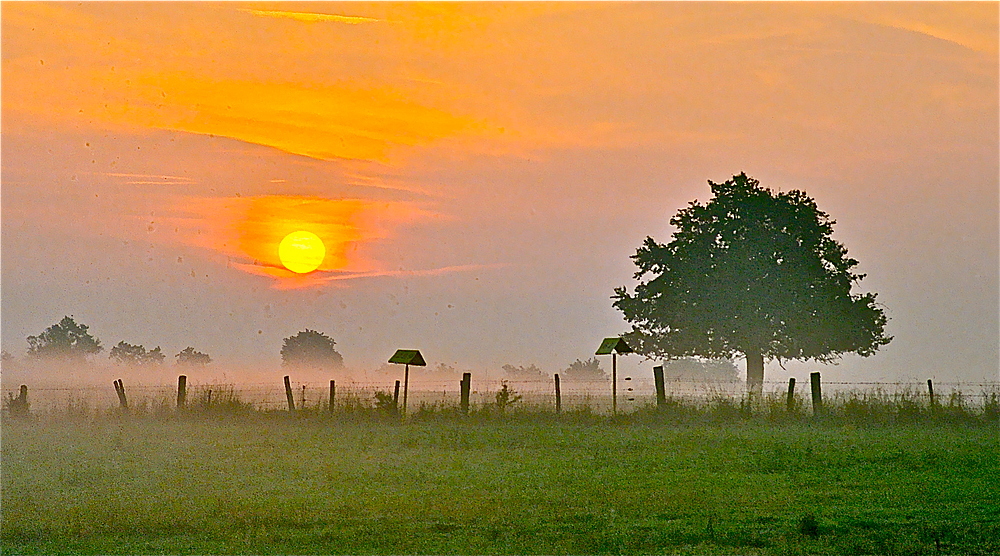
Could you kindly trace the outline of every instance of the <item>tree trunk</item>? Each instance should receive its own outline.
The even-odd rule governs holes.
[[[764,361],[762,353],[758,350],[749,350],[746,352],[747,368],[747,394],[760,396],[762,393],[764,373]]]

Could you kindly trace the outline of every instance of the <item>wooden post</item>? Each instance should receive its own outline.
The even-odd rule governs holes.
[[[469,404],[471,385],[471,373],[467,372],[462,374],[464,375],[460,384],[460,407],[461,411],[464,415],[468,415],[470,402]]]
[[[128,408],[127,398],[125,392],[122,379],[117,379],[114,383],[117,395],[118,395],[121,409],[127,410]]]
[[[330,380],[329,389],[329,412],[333,413],[335,405],[335,392],[336,394],[335,385],[335,380]]]
[[[613,415],[615,415],[617,411],[617,383],[616,360],[616,353],[612,352],[613,368],[612,376],[613,388]]]
[[[181,375],[178,377],[177,396],[176,406],[178,410],[183,410],[186,405],[186,382],[187,378],[186,375]]]
[[[927,383],[929,395],[929,407],[933,410],[935,403],[935,399],[932,380],[928,378]]]
[[[561,398],[560,381],[560,377],[558,373],[554,374],[555,394],[555,409],[556,413],[561,413]]]
[[[394,405],[392,411],[393,415],[398,414],[398,405],[400,386],[400,381],[396,380],[395,382],[393,399]]]
[[[823,412],[821,388],[820,372],[814,372],[810,374],[811,384],[811,390],[813,410],[814,415]]]
[[[404,374],[403,400],[402,413],[405,417],[407,410],[408,383],[408,369],[409,365],[406,363]]]
[[[284,384],[287,402],[289,412],[295,412],[295,406],[293,394],[291,389],[289,376],[285,375],[284,378]]]
[[[11,400],[8,409],[10,413],[11,417],[26,417],[29,415],[27,398],[28,388],[26,385],[20,385],[19,394],[17,398]]]
[[[790,377],[788,385],[786,403],[786,411],[791,413],[794,409],[794,392],[795,382],[796,382],[794,377]]]
[[[664,407],[666,403],[663,367],[661,366],[654,366],[653,369],[654,378],[656,393],[656,402],[658,408]]]
[[[300,400],[300,409],[304,410],[306,405],[305,400],[306,385],[304,383],[302,386],[302,392]]]

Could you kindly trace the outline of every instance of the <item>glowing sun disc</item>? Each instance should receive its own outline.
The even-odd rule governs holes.
[[[312,272],[322,264],[326,254],[325,246],[318,236],[308,231],[297,231],[286,235],[279,244],[278,253],[281,263],[290,271],[301,274]]]

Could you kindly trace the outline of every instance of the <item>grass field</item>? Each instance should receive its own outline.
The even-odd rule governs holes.
[[[2,552],[8,553],[238,553],[505,554],[509,553],[852,554],[1000,554],[1000,439],[996,425],[873,426],[750,423],[675,425],[636,420],[529,418],[516,416],[479,420],[442,419],[396,424],[371,420],[352,423],[256,414],[242,419],[112,419],[4,421],[2,432]]]

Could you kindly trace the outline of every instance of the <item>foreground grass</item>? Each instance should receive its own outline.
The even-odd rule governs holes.
[[[446,553],[479,554],[533,553],[860,554],[1000,554],[1000,442],[997,427],[890,427],[861,428],[806,425],[676,426],[637,423],[497,420],[487,422],[343,423],[261,417],[239,421],[144,419],[3,423],[1,546],[4,553]],[[814,515],[819,529],[802,528],[808,514]]]

